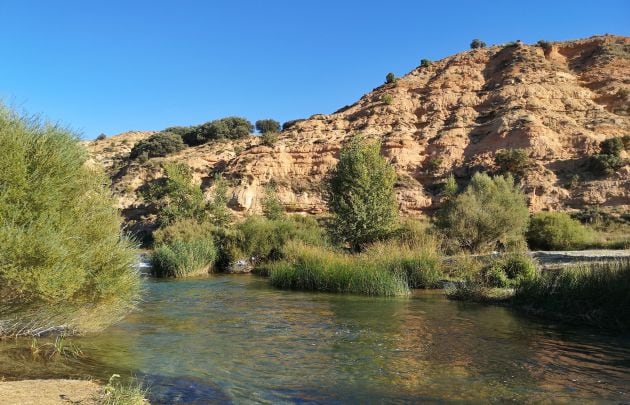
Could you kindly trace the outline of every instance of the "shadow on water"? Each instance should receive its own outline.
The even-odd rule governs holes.
[[[105,382],[112,373],[137,375],[150,388],[152,403],[300,402],[304,403],[446,401],[497,402],[584,401],[630,401],[630,337],[610,336],[588,329],[578,329],[530,319],[514,313],[507,308],[447,301],[440,292],[421,291],[408,298],[393,299],[282,291],[269,288],[266,280],[251,276],[234,275],[162,282],[148,282],[149,293],[141,309],[102,334],[73,340],[85,353],[85,359],[69,359],[65,364],[48,364],[34,360],[7,342],[0,344],[0,375],[19,377],[95,377]]]

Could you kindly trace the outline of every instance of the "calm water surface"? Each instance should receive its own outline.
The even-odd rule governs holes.
[[[540,402],[567,403],[630,402],[630,337],[609,336],[590,329],[578,329],[523,317],[506,308],[448,301],[438,292],[417,292],[412,298],[392,299],[281,291],[269,288],[266,280],[252,276],[233,275],[174,281],[149,281],[146,299],[140,310],[99,336],[74,339],[89,359],[78,362],[35,362],[6,342],[0,345],[0,372],[11,377],[93,376],[104,378],[115,372],[137,375],[150,385],[154,403],[269,402],[334,403],[451,402]]]

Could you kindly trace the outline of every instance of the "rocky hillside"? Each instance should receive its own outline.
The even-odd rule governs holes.
[[[596,205],[622,210],[630,209],[630,165],[604,177],[595,176],[586,169],[587,156],[599,152],[599,142],[608,138],[630,134],[630,37],[600,36],[588,39],[539,45],[511,44],[467,51],[415,69],[392,84],[383,85],[368,93],[355,103],[329,115],[315,115],[284,130],[273,147],[262,145],[257,135],[235,141],[217,141],[189,148],[165,158],[154,158],[142,163],[130,160],[128,155],[135,142],[150,136],[152,132],[129,132],[99,141],[85,142],[94,161],[105,166],[124,213],[131,221],[150,222],[150,210],[136,193],[137,187],[162,176],[160,164],[163,160],[184,162],[194,170],[196,182],[209,194],[214,173],[221,172],[233,183],[231,208],[239,213],[258,212],[266,183],[274,180],[280,198],[288,211],[318,214],[326,209],[321,193],[321,180],[335,163],[339,149],[352,134],[360,133],[382,139],[382,152],[396,168],[398,174],[397,193],[401,212],[408,215],[434,210],[439,204],[439,191],[445,177],[452,171],[463,185],[475,171],[494,171],[494,154],[503,148],[525,148],[532,162],[522,180],[532,211],[568,209]]]

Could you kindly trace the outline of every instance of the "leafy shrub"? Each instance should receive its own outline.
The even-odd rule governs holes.
[[[296,124],[305,121],[304,119],[297,119],[293,120],[290,120],[283,123],[282,128],[283,131],[288,129],[294,126]]]
[[[387,105],[391,105],[393,102],[393,96],[390,94],[383,94],[380,98],[381,102],[382,102]]]
[[[543,50],[548,51],[552,47],[551,43],[545,40],[540,40],[537,42],[537,46],[541,47]]]
[[[216,231],[217,227],[212,222],[198,222],[197,220],[188,218],[189,219],[181,219],[174,222],[153,232],[153,239],[155,245],[169,244],[176,240],[180,240],[186,242],[191,241],[200,237],[211,237]]]
[[[628,147],[625,145],[630,142],[630,137],[626,136],[624,137],[616,137],[605,140],[600,143],[600,154],[590,156],[588,162],[588,169],[592,172],[599,175],[610,175],[628,163],[627,161],[621,158],[621,152]]]
[[[427,59],[422,59],[420,65],[420,66],[424,68],[428,67],[432,64],[431,60]]]
[[[444,160],[440,157],[433,157],[428,160],[427,165],[427,171],[431,173],[435,173],[440,167],[443,161]]]
[[[197,238],[186,240],[175,239],[171,241],[157,246],[151,256],[152,274],[157,277],[180,277],[203,274],[209,272],[211,267],[217,258],[217,251],[215,247],[211,236],[202,236]]]
[[[397,79],[394,73],[392,72],[391,72],[387,74],[386,77],[385,83],[387,84],[391,84],[396,83]]]
[[[130,153],[130,158],[135,159],[141,155],[145,155],[150,158],[155,157],[162,157],[182,150],[185,146],[180,136],[167,132],[160,132],[149,137],[149,138],[142,140],[135,144]]]
[[[232,214],[228,207],[229,198],[228,193],[228,181],[220,174],[216,174],[214,180],[214,191],[213,189],[211,200],[207,207],[212,223],[218,226],[225,226],[232,221]]]
[[[263,214],[267,219],[274,220],[282,219],[284,216],[284,209],[281,203],[277,197],[275,187],[267,186],[265,190],[265,196],[262,202],[262,208]]]
[[[506,273],[499,263],[485,267],[482,270],[481,276],[482,278],[482,285],[486,287],[504,288],[508,287],[510,283]]]
[[[266,132],[261,135],[261,140],[263,145],[270,146],[270,147],[274,145],[278,140],[280,135],[276,132]]]
[[[281,128],[279,122],[275,120],[271,119],[263,119],[265,120],[260,120],[256,121],[255,126],[258,131],[264,134],[266,133],[275,132],[279,132]]]
[[[191,146],[198,145],[214,140],[227,139],[238,139],[246,137],[250,135],[254,128],[250,121],[244,118],[238,117],[227,117],[220,119],[207,122],[198,126],[192,127],[191,130],[182,135],[183,140],[186,144]]]
[[[487,44],[479,39],[473,39],[470,45],[470,48],[472,49],[476,49],[485,48]]]
[[[495,155],[495,163],[498,167],[501,173],[511,173],[517,175],[523,175],[531,163],[527,151],[528,150],[516,148],[514,149],[506,149],[498,151]]]
[[[151,184],[141,187],[139,191],[145,201],[155,205],[158,211],[160,226],[167,225],[177,220],[187,218],[191,218],[199,221],[205,218],[205,205],[203,195],[201,189],[191,184],[192,178],[192,174],[189,167],[184,164],[178,163],[166,163],[164,166],[165,176],[157,181]]]
[[[360,137],[356,137],[340,151],[339,162],[331,172],[328,183],[328,203],[333,215],[331,226],[334,234],[343,241],[349,243],[354,250],[359,250],[362,246],[382,238],[393,230],[397,216],[397,208],[394,187],[396,179],[396,174],[392,166],[380,154],[380,143],[368,141]]]
[[[106,134],[102,133],[100,134],[96,137],[96,141],[101,141],[106,139],[107,138]]]
[[[462,249],[473,252],[486,252],[491,250],[524,247],[524,234],[527,227],[529,216],[524,194],[515,185],[512,177],[497,176],[492,178],[486,174],[476,173],[465,191],[454,196],[449,196],[439,212],[436,224],[451,243]]]
[[[568,214],[560,212],[541,212],[532,216],[527,234],[527,240],[531,249],[552,250],[561,250],[580,249],[586,246],[595,239],[594,232],[577,221],[571,218]]]
[[[116,321],[136,304],[140,291],[140,276],[133,268],[136,261],[136,253],[132,243],[120,234],[121,221],[103,173],[85,164],[87,155],[74,134],[56,125],[40,122],[32,118],[24,118],[0,106],[0,211],[0,334],[36,334],[42,331],[85,332],[98,330]]]

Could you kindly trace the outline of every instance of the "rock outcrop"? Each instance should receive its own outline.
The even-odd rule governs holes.
[[[275,182],[280,200],[288,211],[319,214],[326,210],[321,187],[321,181],[335,164],[339,149],[355,133],[382,139],[382,152],[396,168],[399,178],[396,186],[400,211],[407,215],[416,215],[438,208],[440,186],[448,174],[453,173],[464,184],[476,170],[494,171],[494,153],[505,148],[525,148],[533,164],[521,180],[532,211],[568,209],[596,205],[625,210],[630,209],[630,165],[607,177],[595,177],[584,168],[587,157],[599,151],[599,142],[611,137],[630,135],[630,38],[606,35],[580,40],[546,44],[542,46],[517,43],[467,51],[415,69],[392,84],[383,85],[368,93],[355,103],[329,115],[315,115],[284,130],[273,147],[263,145],[257,136],[235,141],[219,141],[189,148],[165,158],[155,158],[141,164],[130,160],[128,155],[134,143],[149,136],[152,132],[129,132],[100,141],[86,142],[94,161],[103,164],[111,178],[114,191],[120,198],[120,206],[128,217],[136,220],[149,219],[149,212],[136,192],[140,186],[162,176],[160,161],[180,161],[191,167],[197,183],[209,194],[214,174],[220,172],[232,182],[230,207],[237,213],[258,212],[266,183]]]

